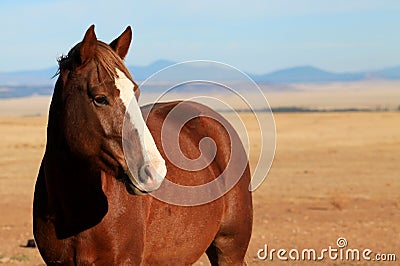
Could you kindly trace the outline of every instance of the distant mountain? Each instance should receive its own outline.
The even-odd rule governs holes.
[[[139,81],[143,81],[150,77],[153,74],[165,68],[174,64],[175,64],[175,62],[166,60],[158,60],[146,66],[128,66],[128,68],[134,79],[135,80]]]
[[[340,81],[344,82],[349,81],[356,81],[364,79],[366,75],[365,73],[336,73],[330,72],[323,70],[310,66],[300,66],[281,70],[266,74],[262,75],[250,75],[254,80],[259,82],[282,83],[304,83],[327,82],[331,82]],[[400,78],[400,74],[398,77]]]
[[[400,66],[372,71],[345,73],[339,73],[331,72],[310,66],[300,66],[280,70],[265,74],[259,75],[248,73],[250,77],[259,83],[275,84],[306,83],[337,82],[345,82],[367,80],[377,79],[392,80],[400,80]],[[51,79],[57,71],[56,67],[46,69],[29,71],[5,72],[0,72],[0,98],[21,97],[37,94],[42,95],[51,95],[56,78]],[[180,65],[179,69],[171,75],[158,75],[159,81],[171,82],[177,80],[187,80],[194,79],[205,76],[212,80],[229,80],[234,81],[238,78],[234,74],[221,77],[217,67],[224,67],[211,65],[202,67],[190,65]],[[132,74],[134,79],[139,82],[145,80],[153,74],[162,69],[171,65],[175,64],[175,62],[166,60],[160,60],[146,66],[127,66]],[[154,87],[155,91],[158,88]]]
[[[261,75],[255,75],[249,74],[256,82],[265,82],[282,84],[283,83],[306,83],[329,82],[346,82],[377,79],[386,80],[400,80],[400,66],[371,71],[357,72],[349,72],[341,73],[331,72],[310,66],[300,66],[285,69]]]
[[[400,66],[395,67],[389,68],[369,73],[370,74],[372,78],[387,79],[399,79],[400,77]]]
[[[58,68],[54,67],[38,70],[25,71],[7,72],[0,72],[0,86],[10,86],[31,85],[36,85],[34,86],[40,85],[49,84],[53,83],[52,78],[56,73]]]

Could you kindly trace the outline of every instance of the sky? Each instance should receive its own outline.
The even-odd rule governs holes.
[[[231,0],[174,1],[149,0],[145,1],[97,0],[16,0],[0,2],[0,72],[41,69],[56,66],[56,59],[82,40],[84,33],[91,24],[95,24],[97,37],[101,40],[109,42],[118,36],[130,24],[134,31],[134,39],[125,62],[129,65],[146,65],[160,59],[172,60],[176,62],[201,59],[218,61],[232,65],[244,71],[259,74],[290,67],[308,65],[336,72],[372,70],[400,65],[400,0],[251,0],[247,1]]]

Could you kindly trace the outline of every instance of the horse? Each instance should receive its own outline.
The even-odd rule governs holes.
[[[181,101],[158,103],[140,108],[138,102],[140,91],[139,86],[135,83],[124,62],[132,40],[132,30],[130,26],[118,37],[109,44],[98,40],[93,25],[85,32],[84,39],[58,60],[59,68],[49,111],[45,151],[36,181],[33,205],[33,231],[39,252],[46,264],[51,265],[192,265],[206,252],[212,265],[244,265],[252,229],[252,196],[248,188],[251,179],[248,158],[238,135],[227,121],[218,113],[199,103]],[[174,204],[154,195],[159,192],[179,198],[181,194],[169,189],[164,185],[167,181],[188,188],[211,183],[218,179],[219,183],[213,183],[212,188],[186,194],[189,201],[217,191],[224,191],[221,195],[212,200],[198,204]],[[200,169],[186,169],[172,162],[168,154],[181,154],[190,161],[202,156],[201,141],[208,138],[215,144],[216,150],[208,165]],[[174,137],[178,142],[161,139],[177,126],[179,135]],[[183,121],[181,115],[190,113],[194,116],[188,121]],[[172,112],[177,106],[181,108],[179,112]],[[244,165],[244,169],[238,169],[237,165]],[[163,128],[167,129],[166,134],[162,134]],[[230,181],[236,175],[236,180]]]

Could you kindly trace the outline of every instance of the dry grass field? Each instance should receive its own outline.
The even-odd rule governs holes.
[[[284,262],[276,259],[263,261],[257,260],[257,251],[266,244],[272,249],[313,248],[318,251],[329,246],[336,247],[336,239],[343,236],[348,242],[348,248],[370,249],[374,252],[395,253],[398,260],[385,265],[398,265],[400,257],[400,112],[361,112],[359,113],[306,113],[276,114],[277,138],[277,146],[275,159],[269,174],[263,184],[254,193],[254,230],[247,257],[249,265],[273,264],[278,265],[377,265],[376,261],[367,262],[335,261],[326,259],[320,262]],[[31,210],[35,178],[44,149],[45,141],[46,117],[3,118],[0,121],[0,260],[3,265],[39,265],[43,263],[36,249],[30,249],[21,247],[32,234]],[[257,138],[255,125],[250,125],[249,138]],[[254,167],[256,158],[251,154],[251,162]],[[197,264],[201,265],[206,263],[203,257]],[[246,121],[248,114],[242,114],[242,118]]]

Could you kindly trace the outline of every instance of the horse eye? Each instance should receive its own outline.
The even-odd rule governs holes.
[[[109,104],[109,102],[106,96],[104,95],[96,95],[93,100],[96,106],[101,107]]]

